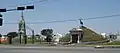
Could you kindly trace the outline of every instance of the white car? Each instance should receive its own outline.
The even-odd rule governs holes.
[[[105,48],[103,46],[99,45],[98,45],[93,48]]]

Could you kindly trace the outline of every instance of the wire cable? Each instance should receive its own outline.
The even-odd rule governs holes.
[[[28,26],[26,24],[26,29],[28,29],[32,31],[34,29],[32,29]]]
[[[83,19],[80,20],[88,20],[95,19],[106,18],[115,17],[120,16],[120,14],[116,14],[116,15],[105,16],[99,17],[95,17]]]
[[[28,3],[16,5],[6,6],[9,7],[14,7],[26,5],[37,3],[44,2],[45,1],[49,1],[47,0],[38,0],[40,1],[36,1]]]
[[[38,24],[51,23],[57,23],[62,22],[66,22],[70,21],[68,22],[72,21],[85,20],[98,19],[103,18],[107,18],[120,16],[120,14],[116,15],[113,15],[107,16],[95,17],[90,18],[80,19],[71,20],[67,20],[55,21],[43,22],[26,22],[26,24]],[[6,24],[19,24],[17,23],[3,23]]]

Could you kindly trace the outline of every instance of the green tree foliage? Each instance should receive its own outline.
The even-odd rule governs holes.
[[[71,35],[67,34],[66,35],[60,38],[60,42],[69,42],[70,40],[70,36]]]
[[[41,32],[42,35],[47,36],[53,33],[53,30],[51,29],[43,29]]]
[[[18,33],[16,32],[10,32],[6,35],[8,36],[12,36],[10,37],[14,38],[18,36]]]
[[[9,44],[12,44],[12,38],[14,38],[18,36],[18,33],[16,32],[9,32],[7,35],[9,40]]]
[[[42,35],[45,36],[46,36],[46,40],[47,42],[51,42],[53,37],[52,38],[53,32],[53,30],[51,29],[43,29],[41,32]]]

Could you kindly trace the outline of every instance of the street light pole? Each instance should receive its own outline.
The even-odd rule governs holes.
[[[23,36],[24,40],[24,44],[27,44],[27,40],[26,31],[26,26],[23,13],[24,13],[23,9],[21,13],[21,17],[23,21],[22,25],[23,23],[23,28],[22,26],[23,30],[23,34],[24,38]]]
[[[34,44],[34,30],[32,30],[32,44]]]
[[[27,41],[26,30],[25,22],[23,14],[23,10],[22,9],[21,16],[21,20],[19,24],[19,31],[20,41],[20,45],[22,41],[23,42],[21,39],[24,39],[24,44],[27,44]]]

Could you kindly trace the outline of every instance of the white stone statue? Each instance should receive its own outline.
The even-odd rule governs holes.
[[[58,44],[59,43],[59,39],[63,36],[61,34],[57,33],[56,36],[55,34],[53,38],[54,44]]]

